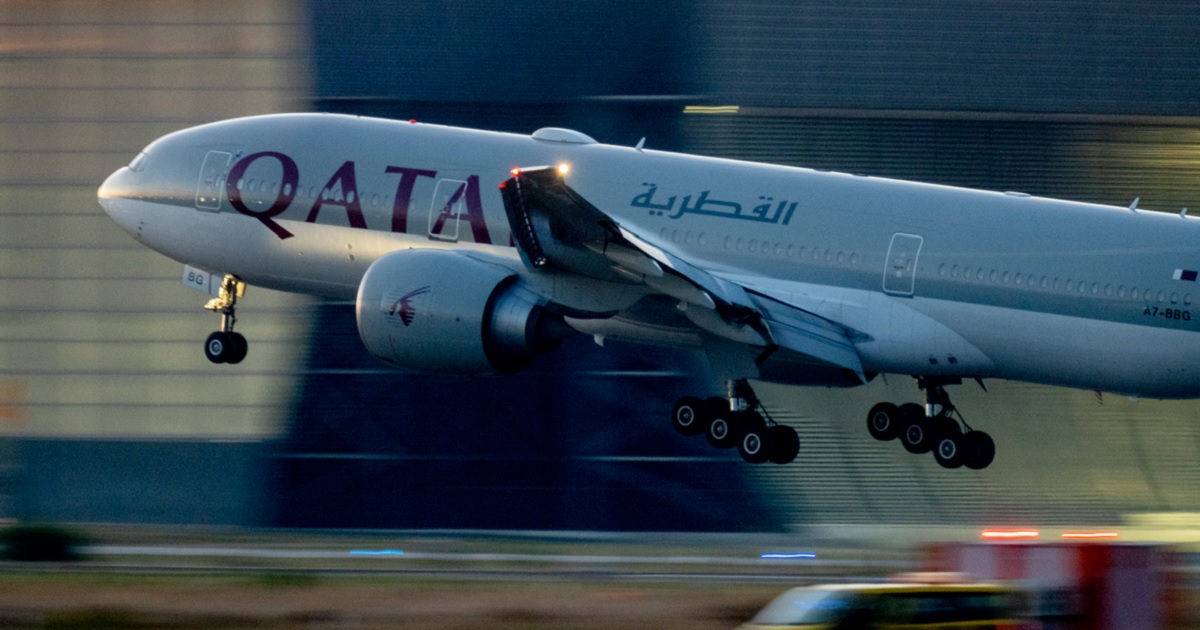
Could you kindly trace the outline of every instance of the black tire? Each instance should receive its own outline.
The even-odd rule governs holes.
[[[953,469],[963,466],[966,454],[964,435],[951,432],[938,437],[934,450],[934,457],[938,464],[944,468]]]
[[[745,420],[737,443],[739,455],[748,463],[757,464],[767,462],[773,446],[768,428],[762,418],[756,414]]]
[[[964,441],[965,458],[964,465],[968,468],[974,470],[981,470],[986,468],[994,461],[995,451],[995,444],[989,434],[981,431],[972,431],[966,434]]]
[[[901,429],[900,438],[905,449],[909,452],[915,454],[921,454],[929,452],[934,446],[933,433],[928,421],[924,415],[924,409],[919,405],[909,403],[899,406],[899,420],[898,425]]]
[[[734,415],[726,410],[713,415],[705,431],[707,440],[711,446],[720,449],[726,449],[734,447],[737,443],[739,438],[739,427]]]
[[[225,363],[233,350],[233,342],[226,333],[220,331],[210,334],[206,340],[204,348],[205,354],[209,361],[215,364]]]
[[[237,364],[244,360],[248,352],[248,343],[244,336],[236,332],[232,332],[227,334],[231,345],[231,354],[226,358],[225,363],[232,364]]]
[[[797,432],[792,427],[781,425],[775,425],[768,430],[771,447],[769,454],[769,461],[775,464],[787,464],[795,460],[800,448],[800,444]]]
[[[898,406],[899,417],[902,423],[907,419],[910,419],[914,417],[921,418],[925,418],[925,410],[923,406],[915,403],[906,403]]]
[[[873,438],[880,441],[887,441],[895,439],[900,434],[899,417],[899,408],[895,405],[887,402],[877,404],[871,408],[868,414],[867,421],[868,430]]]
[[[710,415],[707,411],[711,405],[698,398],[692,397],[684,397],[675,404],[672,414],[672,425],[676,431],[685,436],[692,436],[704,432],[707,427],[707,421]]]
[[[942,436],[953,434],[962,434],[962,430],[958,422],[950,417],[944,416],[940,416],[932,420],[932,424],[935,438],[939,438]]]

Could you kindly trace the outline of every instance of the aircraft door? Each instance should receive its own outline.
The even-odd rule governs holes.
[[[897,233],[893,235],[886,259],[883,282],[883,291],[892,295],[912,296],[914,292],[915,273],[920,250],[923,243],[923,237],[917,235]]]
[[[467,216],[466,207],[466,200],[467,182],[462,180],[440,179],[437,184],[432,201],[428,227],[428,234],[432,239],[451,241],[457,241],[460,219]]]
[[[196,196],[196,209],[215,213],[219,211],[224,193],[226,177],[232,156],[230,153],[219,151],[209,151],[206,155],[202,165],[199,177]]]

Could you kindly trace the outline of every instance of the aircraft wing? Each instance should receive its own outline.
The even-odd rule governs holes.
[[[826,364],[851,371],[866,383],[860,358],[850,338],[854,333],[838,323],[763,295],[746,290],[743,286],[710,273],[675,254],[648,242],[570,188],[556,168],[546,167],[514,170],[513,176],[500,186],[511,230],[523,261],[531,270],[554,268],[602,280],[644,284],[648,293],[665,295],[689,304],[689,318],[701,328],[713,334],[771,349],[784,348]]]

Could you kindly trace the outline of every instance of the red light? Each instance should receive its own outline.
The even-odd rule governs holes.
[[[1084,540],[1107,539],[1114,539],[1119,537],[1119,532],[1111,531],[1098,531],[1096,532],[1065,532],[1060,536],[1064,539],[1077,539]]]
[[[1002,540],[1025,539],[1037,539],[1041,534],[1035,530],[985,530],[979,535],[985,539]]]
[[[409,120],[410,124],[415,124],[417,123],[416,119],[411,119]]]
[[[499,183],[499,188],[501,189],[505,189],[507,186],[507,181],[506,181]]]

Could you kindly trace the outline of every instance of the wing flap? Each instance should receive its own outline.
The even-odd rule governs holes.
[[[551,167],[519,169],[500,186],[514,238],[525,264],[534,270],[553,267],[603,280],[640,283],[655,293],[665,295],[701,309],[684,311],[693,324],[715,335],[751,345],[785,348],[823,363],[849,370],[866,382],[860,358],[845,328],[831,321],[758,293],[749,292],[739,283],[716,276],[638,236],[569,187],[558,170]]]
[[[833,322],[762,295],[751,294],[755,303],[763,314],[775,342],[779,346],[853,372],[863,383],[867,382],[861,360],[845,329]]]

